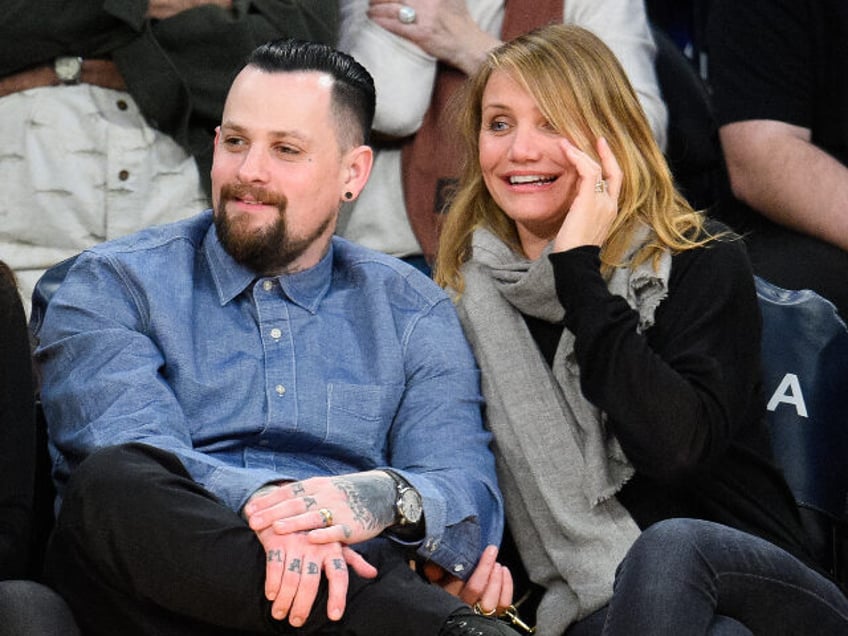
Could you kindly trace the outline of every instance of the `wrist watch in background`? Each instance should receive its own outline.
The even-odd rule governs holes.
[[[64,84],[78,84],[81,78],[83,62],[83,58],[76,56],[60,56],[54,59],[54,70],[58,79]]]
[[[384,471],[391,477],[395,483],[397,494],[395,505],[395,526],[409,526],[416,525],[421,521],[423,514],[423,507],[421,497],[417,490],[398,474],[390,470]]]

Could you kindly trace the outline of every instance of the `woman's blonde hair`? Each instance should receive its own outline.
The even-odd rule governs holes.
[[[552,25],[532,31],[495,49],[467,84],[457,114],[464,150],[463,171],[442,229],[435,270],[435,281],[460,293],[465,289],[460,267],[471,257],[471,238],[475,229],[482,227],[491,231],[519,254],[523,253],[515,224],[495,203],[484,183],[479,162],[479,137],[482,121],[482,96],[491,75],[494,71],[506,72],[535,98],[541,112],[554,128],[597,161],[596,140],[602,136],[606,139],[623,172],[618,213],[601,251],[602,270],[607,276],[615,266],[635,266],[649,259],[656,261],[664,248],[681,251],[701,245],[708,240],[703,233],[703,219],[676,189],[668,166],[657,144],[635,93],[616,57],[601,40],[585,29],[571,25]],[[655,239],[643,247],[628,264],[622,262],[634,231],[642,223],[654,229]]]

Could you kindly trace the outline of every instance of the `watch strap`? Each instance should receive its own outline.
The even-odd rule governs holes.
[[[393,527],[406,527],[418,525],[423,517],[423,510],[421,510],[421,498],[420,494],[403,476],[391,469],[385,469],[385,472],[392,478],[395,484],[396,495],[394,504],[395,510],[395,523]],[[402,509],[402,504],[408,493],[412,493],[418,500],[419,513],[418,519],[412,520],[408,519]]]

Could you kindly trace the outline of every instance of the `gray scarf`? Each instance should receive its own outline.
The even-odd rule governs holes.
[[[568,625],[605,605],[611,597],[615,569],[639,533],[638,527],[614,496],[634,472],[616,439],[606,430],[605,415],[582,396],[572,334],[565,328],[551,369],[543,358],[521,315],[526,314],[551,322],[561,321],[565,313],[555,293],[553,269],[546,253],[533,262],[520,257],[490,232],[479,228],[472,239],[472,257],[462,270],[467,289],[458,302],[458,312],[481,369],[488,424],[494,435],[500,483],[506,502],[508,520],[529,576],[547,590],[537,612],[537,636],[560,636]],[[666,252],[656,273],[649,262],[636,269],[616,268],[608,284],[610,291],[625,298],[640,315],[640,331],[652,325],[655,309],[666,295],[671,258]],[[630,255],[644,243],[648,229],[637,233]]]

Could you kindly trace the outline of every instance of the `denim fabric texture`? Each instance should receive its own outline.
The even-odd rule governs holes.
[[[50,430],[60,496],[71,469],[98,447],[138,441],[175,453],[195,480],[237,512],[254,491],[267,482],[392,467],[416,487],[423,497],[427,534],[418,551],[462,577],[469,574],[484,545],[500,541],[502,509],[487,432],[482,425],[479,373],[449,297],[428,278],[408,265],[336,237],[324,258],[308,271],[263,278],[235,262],[218,242],[210,210],[191,219],[155,228],[93,248],[80,256],[49,304],[40,333],[36,355],[43,375],[42,398]]]
[[[835,583],[770,542],[730,527],[702,520],[680,518],[662,521],[644,530],[618,569],[613,598],[608,609],[603,634],[673,634],[677,636],[738,633],[742,626],[754,634],[784,635],[817,634],[848,634],[848,600]]]

